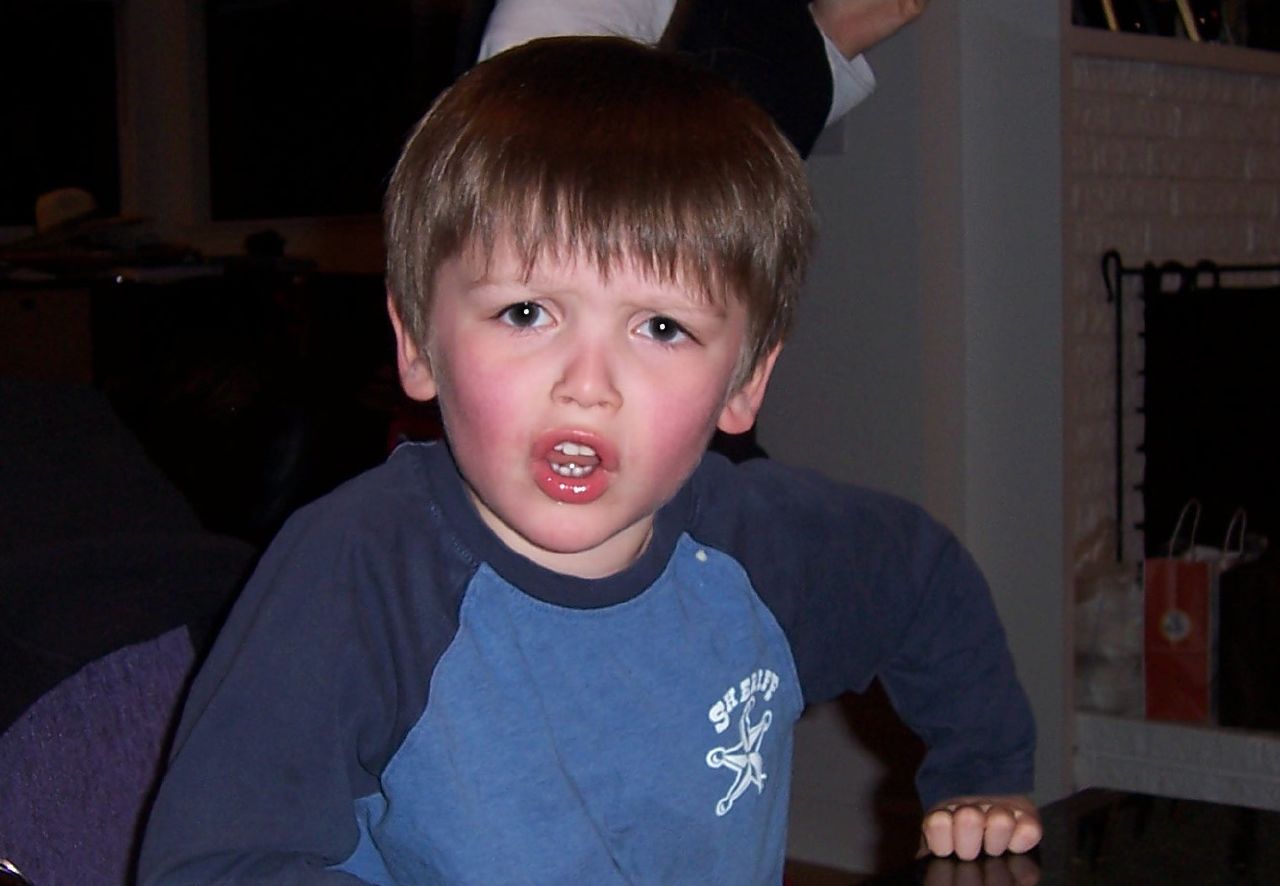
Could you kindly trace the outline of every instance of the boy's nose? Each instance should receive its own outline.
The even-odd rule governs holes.
[[[584,342],[574,347],[564,365],[560,378],[553,387],[552,396],[558,403],[573,403],[584,408],[607,407],[616,408],[622,401],[615,382],[615,369],[607,344],[599,342],[590,343]]]

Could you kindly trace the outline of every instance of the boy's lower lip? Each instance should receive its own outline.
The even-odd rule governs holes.
[[[588,475],[581,477],[565,477],[555,472],[547,461],[535,462],[535,481],[545,495],[555,501],[570,504],[585,504],[595,501],[603,495],[609,484],[609,474],[604,470],[598,468]]]

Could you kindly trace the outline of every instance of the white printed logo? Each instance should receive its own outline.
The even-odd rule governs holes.
[[[778,675],[768,668],[758,668],[736,685],[731,685],[721,697],[709,709],[707,715],[718,734],[723,734],[731,728],[733,712],[741,708],[738,723],[739,743],[730,747],[716,747],[707,753],[706,764],[713,769],[726,768],[734,772],[736,777],[728,792],[715,806],[718,817],[727,814],[739,797],[754,784],[758,793],[762,792],[767,775],[764,771],[764,759],[760,751],[764,733],[768,731],[772,718],[772,711],[765,711],[758,721],[752,723],[751,716],[759,698],[768,703],[779,687],[780,681]]]

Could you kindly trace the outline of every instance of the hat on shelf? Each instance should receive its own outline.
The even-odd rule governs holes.
[[[98,204],[91,193],[79,187],[64,187],[38,195],[35,205],[35,227],[38,234],[46,233],[58,227],[94,216],[98,211]]]
[[[137,238],[136,234],[124,232],[124,228],[146,220],[140,216],[105,215],[91,192],[79,187],[62,187],[40,194],[35,201],[35,231],[31,235],[3,245],[0,249],[5,254],[51,249],[97,247],[120,248],[120,237],[125,238],[125,245]]]

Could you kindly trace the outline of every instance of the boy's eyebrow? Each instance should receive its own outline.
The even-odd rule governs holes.
[[[701,294],[690,293],[675,306],[683,310],[689,311],[708,316],[714,319],[724,319],[729,313],[727,301],[720,299],[714,299]],[[655,306],[660,310],[665,305],[659,304]],[[673,300],[664,298],[658,300],[669,302]]]
[[[689,287],[655,274],[645,280],[655,288],[643,290],[651,297],[651,306],[660,309],[665,306],[673,309],[692,310],[715,319],[723,319],[729,312],[730,297],[714,295],[697,287]],[[527,287],[536,291],[558,288],[539,281],[537,262],[531,268],[504,269],[494,261],[483,261],[480,270],[470,281],[473,288],[515,286]],[[684,297],[677,299],[668,292],[658,290],[659,286],[672,286],[680,290]],[[605,272],[606,280],[612,272]]]
[[[466,275],[471,288],[523,286],[533,286],[532,274],[519,269],[511,270],[505,270],[499,265],[490,261],[482,261]]]
[[[621,300],[660,313],[676,313],[695,314],[714,320],[723,320],[728,316],[729,310],[726,300],[709,298],[699,293],[690,292],[682,297],[652,289],[644,289],[636,293],[624,295]],[[502,275],[482,274],[471,282],[472,290],[519,288],[527,292],[531,299],[545,293],[552,293],[562,287],[552,285],[540,285],[536,279],[527,279],[520,275]]]
[[[523,275],[498,275],[486,270],[477,275],[472,276],[470,279],[471,284],[475,287],[506,285],[514,283],[521,284],[525,284],[529,282]]]

